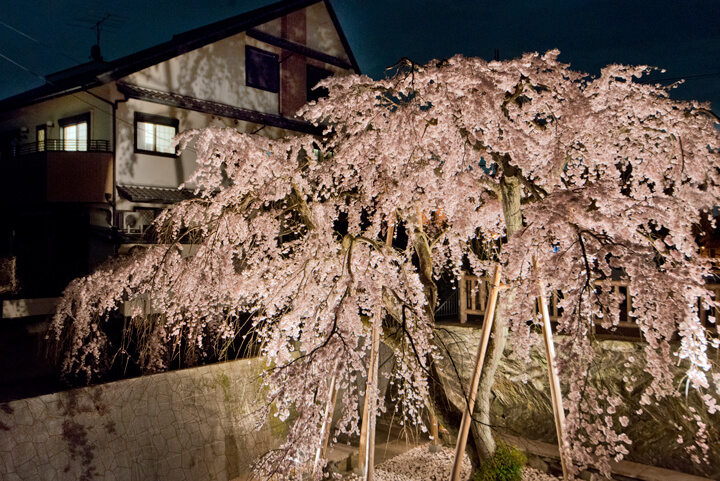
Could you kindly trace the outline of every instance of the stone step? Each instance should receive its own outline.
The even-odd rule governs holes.
[[[613,474],[635,479],[641,481],[713,481],[712,479],[688,474],[663,468],[656,467],[628,461],[622,461],[618,462],[611,462],[611,470]],[[559,460],[560,459],[558,446],[538,441],[529,440],[519,437],[506,434],[495,433],[496,437],[502,439],[523,451],[537,456],[550,458]]]

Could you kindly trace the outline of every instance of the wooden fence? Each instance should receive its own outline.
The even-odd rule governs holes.
[[[490,278],[464,274],[459,281],[459,290],[437,310],[440,315],[457,313],[460,322],[465,323],[475,321],[482,323],[488,292]],[[617,289],[625,297],[620,306],[620,320],[614,330],[604,329],[599,326],[594,326],[595,333],[599,335],[607,335],[625,337],[640,337],[639,327],[630,315],[632,309],[631,284],[627,281],[607,281],[602,284],[611,286],[611,293]],[[551,321],[557,322],[563,309],[559,306],[562,295],[559,291],[554,291],[548,297],[548,307]],[[702,322],[707,328],[717,332],[717,326],[715,320],[717,314],[714,309],[705,309],[698,300],[698,306]],[[707,284],[708,289],[713,293],[715,299],[720,298],[720,284]],[[534,314],[538,315],[537,307]]]

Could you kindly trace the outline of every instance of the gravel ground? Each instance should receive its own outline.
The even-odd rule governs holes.
[[[429,452],[429,445],[427,444],[413,449],[395,457],[383,463],[375,468],[375,480],[380,481],[446,481],[449,477],[455,453],[453,449],[445,447],[434,453]],[[558,478],[527,467],[523,471],[523,481],[558,481]],[[466,454],[462,463],[461,480],[469,480],[471,475],[471,462]],[[359,476],[351,476],[350,480],[360,480]]]
[[[553,476],[531,468],[527,466],[523,468],[522,479],[524,481],[560,481],[560,478]]]

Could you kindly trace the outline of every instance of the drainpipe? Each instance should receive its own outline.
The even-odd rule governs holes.
[[[116,100],[112,105],[112,119],[113,123],[112,128],[112,160],[113,164],[112,169],[112,184],[111,207],[112,211],[111,226],[112,228],[116,228],[118,223],[117,220],[116,211],[117,161],[117,111],[119,103],[128,101],[128,97],[124,94],[124,98]],[[118,256],[120,244],[115,244],[115,250],[114,255]]]
[[[111,142],[112,148],[112,188],[110,198],[105,198],[110,207],[111,215],[110,223],[111,229],[116,227],[117,222],[116,215],[116,194],[117,162],[117,110],[120,103],[128,101],[128,97],[124,94],[122,99],[118,99],[113,102],[95,94],[87,90],[83,90],[87,93],[95,98],[104,102],[111,106],[112,112],[112,138]],[[115,255],[118,255],[118,244],[115,247]]]
[[[113,217],[112,222],[112,226],[115,227],[116,221],[115,215],[116,197],[116,192],[117,162],[117,111],[119,103],[123,103],[128,101],[128,97],[124,94],[124,98],[116,100],[112,105],[113,109],[113,114],[112,121],[113,119],[112,131],[113,160],[112,199]]]
[[[114,102],[99,96],[88,90],[85,90],[85,92],[99,100],[104,102],[111,106],[112,110],[112,138],[111,142],[112,146],[112,160],[113,166],[112,189],[111,198],[107,200],[112,209],[111,227],[115,227],[116,221],[115,217],[116,195],[116,190],[117,164],[117,144],[117,113],[118,105],[128,101],[128,98],[125,94],[122,99],[115,100]]]

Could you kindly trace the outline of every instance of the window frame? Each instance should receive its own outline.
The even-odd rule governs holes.
[[[165,126],[173,127],[175,130],[175,137],[179,130],[179,119],[155,114],[149,114],[141,112],[134,112],[134,132],[133,145],[135,153],[174,158],[178,158],[177,147],[173,153],[162,152],[156,150],[138,149],[138,122],[142,122]],[[155,146],[157,147],[157,142],[155,142]]]
[[[64,151],[88,151],[91,137],[91,118],[90,111],[82,114],[63,118],[58,120],[58,125],[60,129],[62,149]],[[65,131],[66,128],[73,125],[79,125],[83,123],[86,123],[86,137],[84,149],[81,149],[79,143],[75,144],[76,149],[68,149],[66,144]],[[79,142],[79,140],[75,141]]]
[[[273,93],[279,93],[280,89],[280,64],[279,55],[250,45],[246,45],[245,56],[245,76],[246,86]],[[254,52],[263,56],[267,57],[272,60],[275,66],[273,84],[269,88],[259,83],[253,82],[251,81],[250,56],[250,52]],[[253,66],[258,65],[253,63]]]

